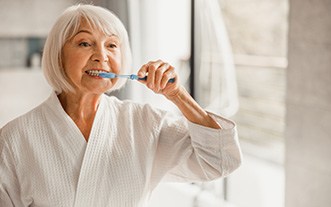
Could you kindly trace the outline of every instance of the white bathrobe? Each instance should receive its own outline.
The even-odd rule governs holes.
[[[87,143],[79,129],[63,109],[55,93],[54,93],[42,104],[26,114],[12,121],[2,128],[0,132],[0,207],[16,206],[65,207],[129,207],[144,206],[151,192],[161,180],[184,181],[206,181],[228,175],[240,165],[241,155],[234,123],[218,116],[212,115],[216,121],[220,123],[223,129],[213,129],[194,124],[188,121],[183,117],[174,117],[167,112],[152,108],[148,105],[137,104],[130,101],[120,101],[114,97],[102,96],[94,121],[88,142]]]

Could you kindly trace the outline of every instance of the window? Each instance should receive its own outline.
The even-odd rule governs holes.
[[[202,202],[206,200],[225,206],[223,198],[240,207],[253,206],[257,207],[268,206],[282,206],[283,198],[283,155],[284,141],[283,137],[285,109],[285,76],[287,64],[286,56],[287,30],[287,17],[288,3],[284,0],[273,0],[269,1],[257,0],[252,1],[234,0],[194,0],[197,10],[195,24],[195,65],[194,78],[195,86],[194,90],[196,100],[203,106],[211,111],[229,116],[236,121],[244,154],[244,165],[237,174],[230,176],[228,180],[223,179],[208,183],[199,183],[184,185],[161,185],[154,194],[155,202],[150,206],[190,206],[194,204],[202,206],[213,206]],[[131,37],[136,67],[148,60],[162,58],[174,64],[181,74],[183,84],[188,85],[189,76],[188,67],[190,32],[190,12],[191,0],[180,1],[142,0],[132,6],[136,16],[132,16],[131,32],[136,35]],[[146,102],[152,101],[155,106],[160,106],[159,99],[152,99],[144,88],[137,89],[135,84],[132,98]],[[173,198],[182,197],[181,201]]]
[[[269,1],[257,0],[251,1],[229,0],[221,0],[222,4],[222,9],[232,47],[237,77],[239,100],[239,109],[233,118],[237,122],[243,147],[247,153],[254,154],[264,159],[281,164],[283,163],[284,134],[285,108],[285,93],[287,58],[287,24],[288,2],[285,0],[275,0]]]

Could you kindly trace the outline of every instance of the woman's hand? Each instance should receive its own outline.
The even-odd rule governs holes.
[[[142,78],[148,75],[148,77],[146,81],[139,81],[144,84],[150,89],[156,93],[161,94],[162,94],[167,98],[171,100],[174,97],[179,93],[181,87],[179,85],[179,78],[173,66],[161,60],[156,60],[158,61],[151,61],[146,64],[143,65],[138,72],[138,77]],[[175,80],[175,81],[171,83],[167,82],[172,78],[176,79]]]
[[[148,77],[146,81],[140,81],[153,91],[159,94],[163,94],[167,98],[174,103],[187,119],[192,122],[201,125],[217,129],[220,129],[221,127],[214,119],[210,117],[206,111],[202,109],[198,103],[193,99],[183,86],[179,86],[179,79],[178,75],[175,71],[174,67],[165,62],[161,60],[151,61],[146,64],[142,66],[138,72],[138,77],[143,78],[148,74]],[[171,78],[175,78],[175,81],[172,83],[167,83]]]

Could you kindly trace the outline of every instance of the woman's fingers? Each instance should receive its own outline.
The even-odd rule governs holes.
[[[173,66],[169,66],[171,67],[168,67],[166,71],[163,74],[162,79],[160,83],[160,89],[162,90],[167,86],[168,82],[171,78],[175,78],[175,71]]]
[[[158,60],[156,61],[151,61],[148,63],[142,66],[140,70],[138,72],[138,76],[141,77],[148,75],[147,79],[145,83],[147,86],[149,88],[155,92],[158,93],[167,87],[168,81],[172,78],[176,77],[176,73],[175,72],[174,67],[167,63],[162,61],[163,60]]]
[[[155,90],[158,91],[162,90],[165,87],[162,87],[161,81],[164,80],[165,76],[165,72],[169,69],[170,65],[168,63],[164,63],[156,70],[155,74],[155,78],[154,82]]]
[[[157,70],[158,65],[154,64],[150,64],[148,65],[148,69],[147,73],[148,71],[147,83],[147,87],[148,87],[153,90],[154,86],[155,75],[155,71]]]
[[[137,77],[144,78],[146,76],[148,68],[148,64],[144,64],[139,70],[137,74],[139,76]]]

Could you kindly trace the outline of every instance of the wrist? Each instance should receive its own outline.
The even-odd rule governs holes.
[[[171,93],[165,95],[166,98],[171,101],[175,103],[181,100],[185,94],[186,93],[188,94],[186,90],[183,86],[179,86],[177,90]]]

